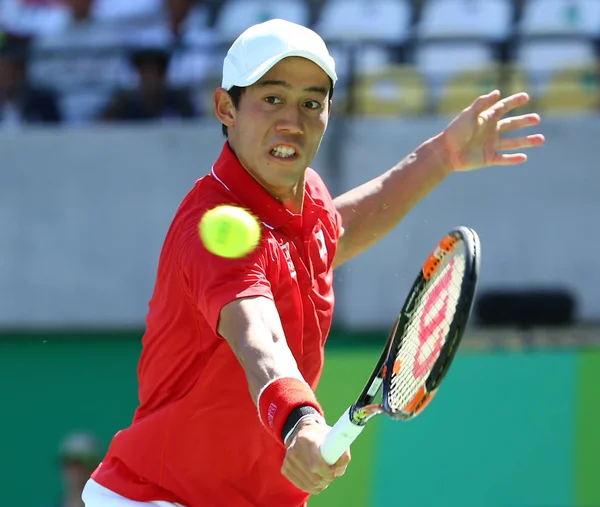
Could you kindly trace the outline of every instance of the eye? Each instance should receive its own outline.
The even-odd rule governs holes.
[[[277,97],[273,96],[269,96],[264,99],[267,103],[272,104],[279,104],[283,102]]]
[[[320,103],[319,102],[314,100],[310,100],[305,103],[305,106],[310,109],[318,109],[322,107]]]

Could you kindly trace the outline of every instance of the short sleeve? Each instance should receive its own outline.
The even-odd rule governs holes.
[[[217,333],[220,312],[225,305],[237,299],[249,297],[262,296],[273,299],[270,282],[267,275],[270,256],[268,254],[268,243],[264,238],[256,249],[245,257],[237,259],[222,258],[209,252],[204,246],[198,235],[197,224],[204,210],[198,210],[184,219],[178,235],[179,267],[181,277],[190,298],[204,317],[213,331]]]

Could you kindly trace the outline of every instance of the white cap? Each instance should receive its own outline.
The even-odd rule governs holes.
[[[222,87],[229,91],[233,86],[246,87],[255,83],[262,77],[276,64],[283,59],[292,56],[303,57],[320,66],[329,76],[335,85],[337,78],[335,71],[335,64],[322,38],[315,32],[303,26],[280,19],[273,19],[250,27],[237,38],[230,48],[224,61],[223,70]]]

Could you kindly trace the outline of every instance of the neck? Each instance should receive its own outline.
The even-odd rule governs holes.
[[[267,187],[267,190],[279,201],[284,205],[284,207],[294,213],[299,214],[302,212],[304,197],[304,186],[305,178],[303,174],[302,179],[293,187],[285,191],[272,193]]]
[[[255,173],[248,169],[246,169],[253,178],[274,198],[282,204],[285,208],[294,213],[298,214],[302,213],[304,197],[305,176],[303,175],[300,181],[291,187],[287,186],[279,187],[269,185],[259,179]]]
[[[256,172],[247,166],[236,153],[238,160],[242,166],[270,195],[282,204],[287,209],[293,213],[300,214],[303,208],[305,181],[305,173],[303,173],[300,179],[292,185],[273,185],[269,184],[259,177]],[[235,151],[229,142],[231,149],[235,155]]]

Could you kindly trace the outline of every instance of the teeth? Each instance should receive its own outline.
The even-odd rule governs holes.
[[[278,146],[271,150],[272,154],[278,157],[287,158],[292,156],[296,153],[294,148],[282,146]]]

